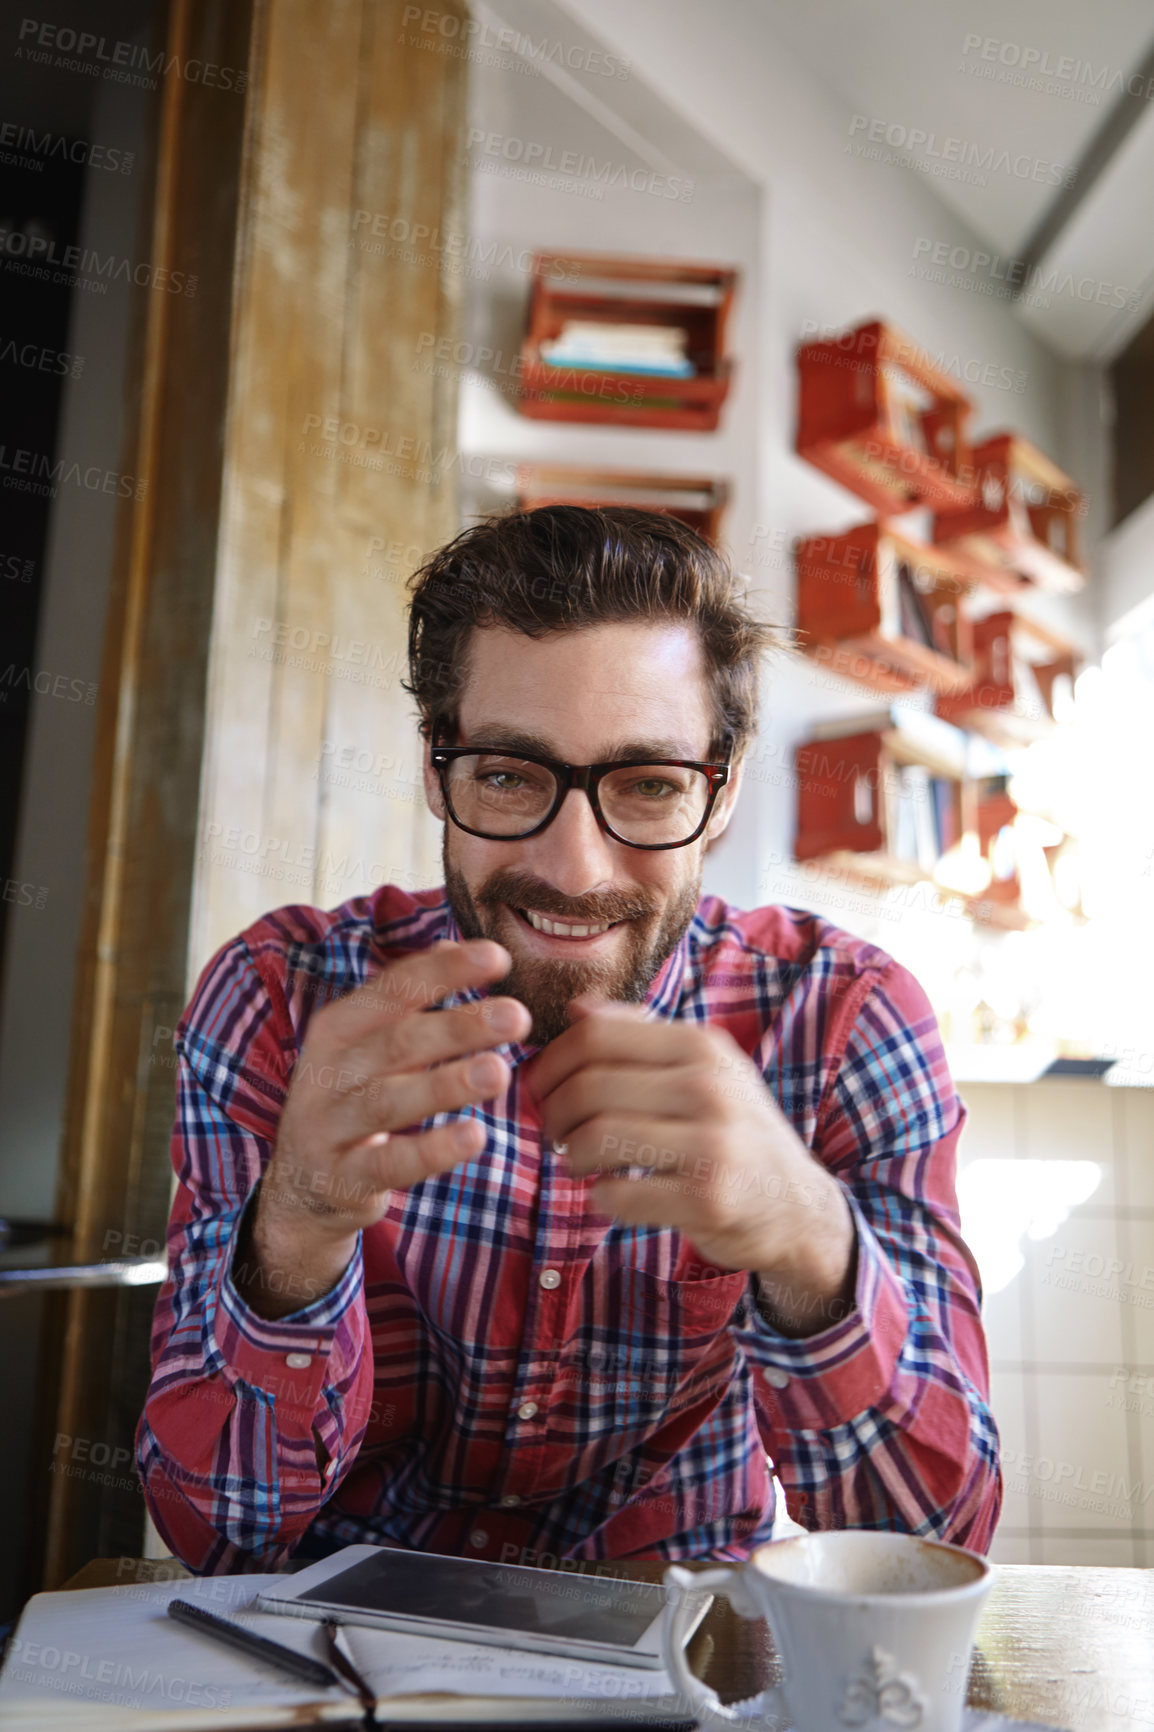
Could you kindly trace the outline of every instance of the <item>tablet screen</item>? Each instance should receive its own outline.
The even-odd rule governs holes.
[[[512,1632],[522,1632],[629,1648],[635,1647],[666,1603],[663,1589],[654,1585],[560,1571],[524,1569],[439,1555],[385,1550],[378,1556],[360,1562],[325,1582],[314,1594],[325,1603],[412,1617],[422,1617]]]

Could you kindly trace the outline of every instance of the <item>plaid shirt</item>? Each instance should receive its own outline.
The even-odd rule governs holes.
[[[152,1517],[173,1551],[197,1572],[279,1567],[302,1540],[311,1553],[363,1540],[500,1561],[537,1562],[628,1557],[741,1559],[771,1534],[776,1471],[791,1514],[807,1528],[871,1527],[927,1534],[985,1550],[993,1533],[1001,1492],[976,1265],[959,1236],[954,1188],[955,1146],[967,1113],[953,1090],[934,1016],[917,981],[883,951],[795,907],[739,911],[709,896],[647,993],[649,1015],[722,1024],[753,1059],[802,1140],[845,1187],[858,1233],[856,1305],[842,1320],[806,1339],[786,1338],[761,1317],[751,1274],[713,1269],[676,1229],[624,1227],[595,1212],[543,1140],[539,1110],[520,1085],[519,1067],[536,1049],[509,1043],[510,1090],[478,1112],[489,1134],[484,1155],[392,1196],[335,1288],[276,1322],[260,1318],[240,1299],[230,1273],[242,1215],[272,1149],[282,1104],[311,1012],[405,954],[460,935],[441,889],[412,894],[388,885],[329,912],[291,905],[260,920],[210,960],[176,1032],[180,1106],[172,1147],[179,1183],[168,1234],[170,1271],[155,1308],[152,1380],[136,1443]]]

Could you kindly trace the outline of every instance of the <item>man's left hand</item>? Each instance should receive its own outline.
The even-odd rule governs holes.
[[[721,1268],[755,1272],[776,1328],[790,1336],[817,1334],[853,1309],[857,1234],[843,1188],[813,1156],[781,1111],[756,1066],[726,1031],[716,1025],[648,1020],[642,1008],[583,996],[571,1002],[571,1026],[528,1063],[524,1082],[542,1105],[544,1131],[576,1177],[598,1174],[591,1193],[596,1208],[626,1224],[677,1227],[705,1257]],[[605,1176],[630,1166],[636,1176]]]

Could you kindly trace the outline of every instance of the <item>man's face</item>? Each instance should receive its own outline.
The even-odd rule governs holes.
[[[545,1045],[568,1026],[568,1003],[580,992],[593,991],[606,998],[640,1003],[662,964],[679,942],[697,908],[705,843],[725,827],[736,795],[738,774],[718,797],[706,834],[686,847],[648,852],[617,842],[600,829],[585,792],[571,788],[548,829],[525,840],[493,841],[470,836],[448,820],[435,774],[426,762],[426,789],[432,811],[446,820],[443,847],[445,878],[451,907],[464,936],[494,938],[508,949],[514,965],[498,989],[523,1001],[534,1018],[529,1044]],[[688,623],[612,623],[535,639],[501,627],[476,629],[470,639],[468,675],[459,712],[459,744],[500,745],[515,738],[543,755],[576,765],[606,761],[625,751],[640,757],[709,760],[711,727],[704,665],[696,632]],[[530,916],[608,928],[585,936],[560,936],[534,927]]]

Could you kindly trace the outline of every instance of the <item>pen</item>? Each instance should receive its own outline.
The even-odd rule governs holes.
[[[168,1604],[168,1615],[178,1621],[244,1653],[252,1659],[262,1661],[305,1682],[323,1687],[339,1685],[340,1679],[329,1666],[249,1630],[234,1622],[220,1617],[184,1600],[174,1599]]]

